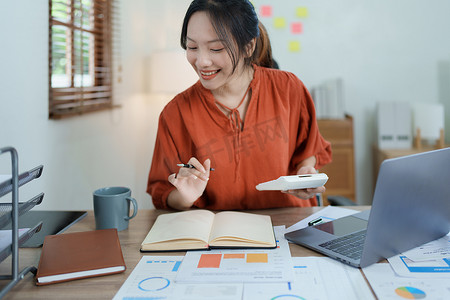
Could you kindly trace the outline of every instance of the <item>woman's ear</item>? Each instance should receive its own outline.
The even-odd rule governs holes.
[[[253,54],[256,48],[256,38],[253,38],[246,46],[246,53],[247,57],[251,57]]]

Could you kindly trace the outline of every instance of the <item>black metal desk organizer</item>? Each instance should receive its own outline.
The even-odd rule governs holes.
[[[4,286],[0,292],[0,299],[4,297],[9,290],[10,290],[29,272],[36,274],[37,269],[33,266],[26,267],[19,272],[19,246],[24,243],[32,236],[42,228],[42,222],[40,222],[33,227],[24,232],[19,233],[18,223],[19,217],[35,206],[41,203],[45,193],[41,193],[26,202],[19,202],[19,187],[41,176],[43,167],[42,165],[20,174],[18,171],[18,155],[16,150],[12,147],[0,148],[0,155],[9,152],[11,153],[11,166],[12,178],[0,183],[0,198],[12,192],[11,203],[0,203],[0,230],[11,223],[11,244],[0,250],[0,263],[4,261],[10,255],[12,255],[11,268],[10,274],[4,275],[0,275],[0,280],[9,280],[8,284]]]

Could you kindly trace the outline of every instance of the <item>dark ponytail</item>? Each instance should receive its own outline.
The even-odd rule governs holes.
[[[278,67],[272,56],[272,52],[270,40],[266,29],[260,21],[258,26],[260,34],[257,40],[256,49],[253,55],[253,61],[256,65],[269,68],[278,68]]]

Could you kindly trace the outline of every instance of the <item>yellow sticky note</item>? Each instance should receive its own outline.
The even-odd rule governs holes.
[[[301,48],[301,45],[299,41],[290,41],[288,45],[288,48],[290,52],[300,52]]]
[[[297,7],[296,12],[296,16],[301,18],[305,18],[308,17],[308,8],[306,7]]]
[[[281,29],[286,27],[286,23],[287,23],[285,18],[283,17],[275,17],[273,20],[273,26],[277,29]]]

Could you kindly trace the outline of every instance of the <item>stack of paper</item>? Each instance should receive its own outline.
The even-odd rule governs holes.
[[[275,226],[274,230],[277,243],[277,249],[246,249],[198,251],[187,251],[186,256],[144,256],[127,279],[115,296],[113,300],[137,298],[158,299],[194,300],[211,299],[231,300],[238,299],[276,299],[282,297],[292,299],[373,299],[373,295],[363,277],[359,269],[342,264],[329,258],[321,257],[291,257],[288,241],[284,238],[285,226]],[[322,216],[333,218],[333,207],[323,211]],[[354,213],[353,210],[345,210],[345,214]]]
[[[450,234],[442,238],[423,245],[388,259],[389,263],[378,263],[363,269],[366,276],[377,296],[381,299],[398,299],[399,296],[406,299],[450,299]]]
[[[450,279],[450,234],[437,240],[433,241],[390,258],[388,260],[394,270],[398,275],[406,277],[425,278],[446,278]]]

